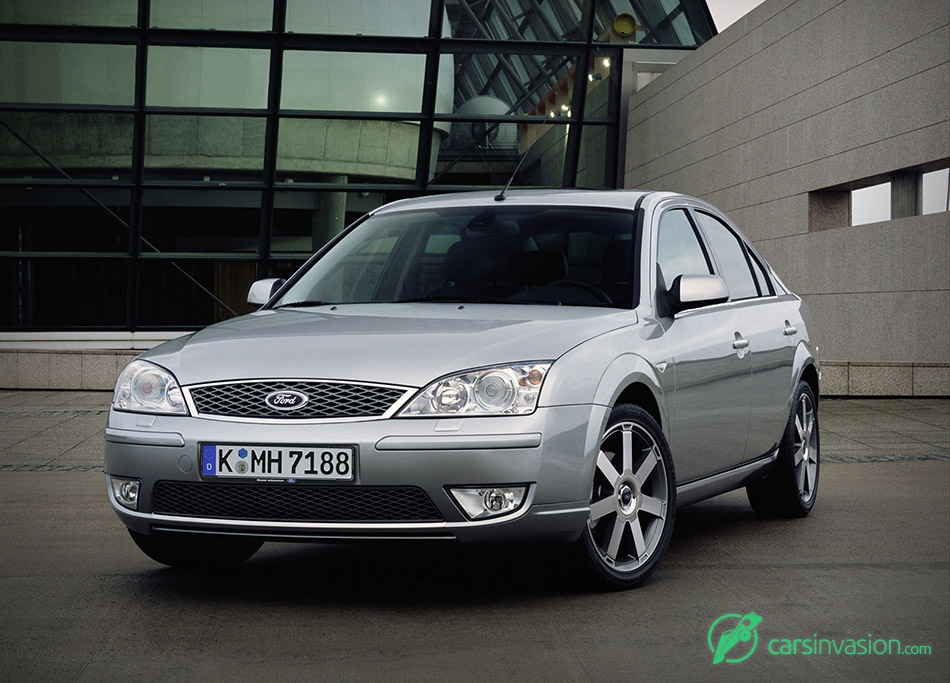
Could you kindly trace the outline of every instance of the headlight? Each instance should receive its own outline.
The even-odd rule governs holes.
[[[177,381],[172,374],[160,367],[141,360],[136,360],[127,365],[119,377],[114,394],[113,405],[117,410],[136,412],[178,414],[187,414],[182,392]]]
[[[551,363],[541,362],[494,367],[470,371],[438,380],[419,393],[399,414],[404,417],[446,415],[479,415],[530,414],[535,410],[543,381]]]

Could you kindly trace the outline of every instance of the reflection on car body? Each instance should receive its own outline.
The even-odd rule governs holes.
[[[544,540],[573,543],[596,582],[614,589],[638,585],[652,573],[669,544],[677,507],[744,486],[755,510],[766,516],[804,516],[815,503],[818,480],[818,360],[806,308],[726,217],[703,201],[670,193],[626,191],[513,191],[501,197],[479,192],[396,202],[365,216],[312,258],[290,279],[256,282],[248,299],[262,309],[156,347],[132,362],[118,380],[106,435],[107,490],[113,506],[141,549],[157,561],[174,566],[224,566],[245,560],[266,540],[442,538],[470,542]]]

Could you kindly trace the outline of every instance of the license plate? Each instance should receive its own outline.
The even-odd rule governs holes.
[[[227,444],[203,444],[201,448],[202,462],[202,475],[208,477],[237,477],[283,479],[309,479],[347,481],[354,480],[355,462],[354,448],[346,447],[302,446],[274,446]]]

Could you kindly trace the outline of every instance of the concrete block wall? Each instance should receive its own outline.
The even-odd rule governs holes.
[[[139,352],[124,350],[50,350],[28,349],[0,349],[0,389],[113,390],[119,373]]]
[[[849,204],[837,201],[852,189],[950,165],[950,4],[943,0],[894,3],[883,0],[768,0],[634,95],[630,102],[624,186],[680,191],[707,199],[728,213],[758,247],[792,289],[802,294],[812,311],[825,365],[823,392],[844,395],[950,395],[950,212],[851,227]]]

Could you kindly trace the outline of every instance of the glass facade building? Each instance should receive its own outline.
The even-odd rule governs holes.
[[[514,187],[617,187],[621,178],[624,82],[637,74],[624,67],[632,50],[690,50],[716,33],[703,0],[229,0],[53,0],[30,3],[0,1],[0,331],[184,330],[250,310],[244,302],[251,281],[264,277],[287,275],[355,217],[393,199],[445,191],[500,188],[512,177]]]

